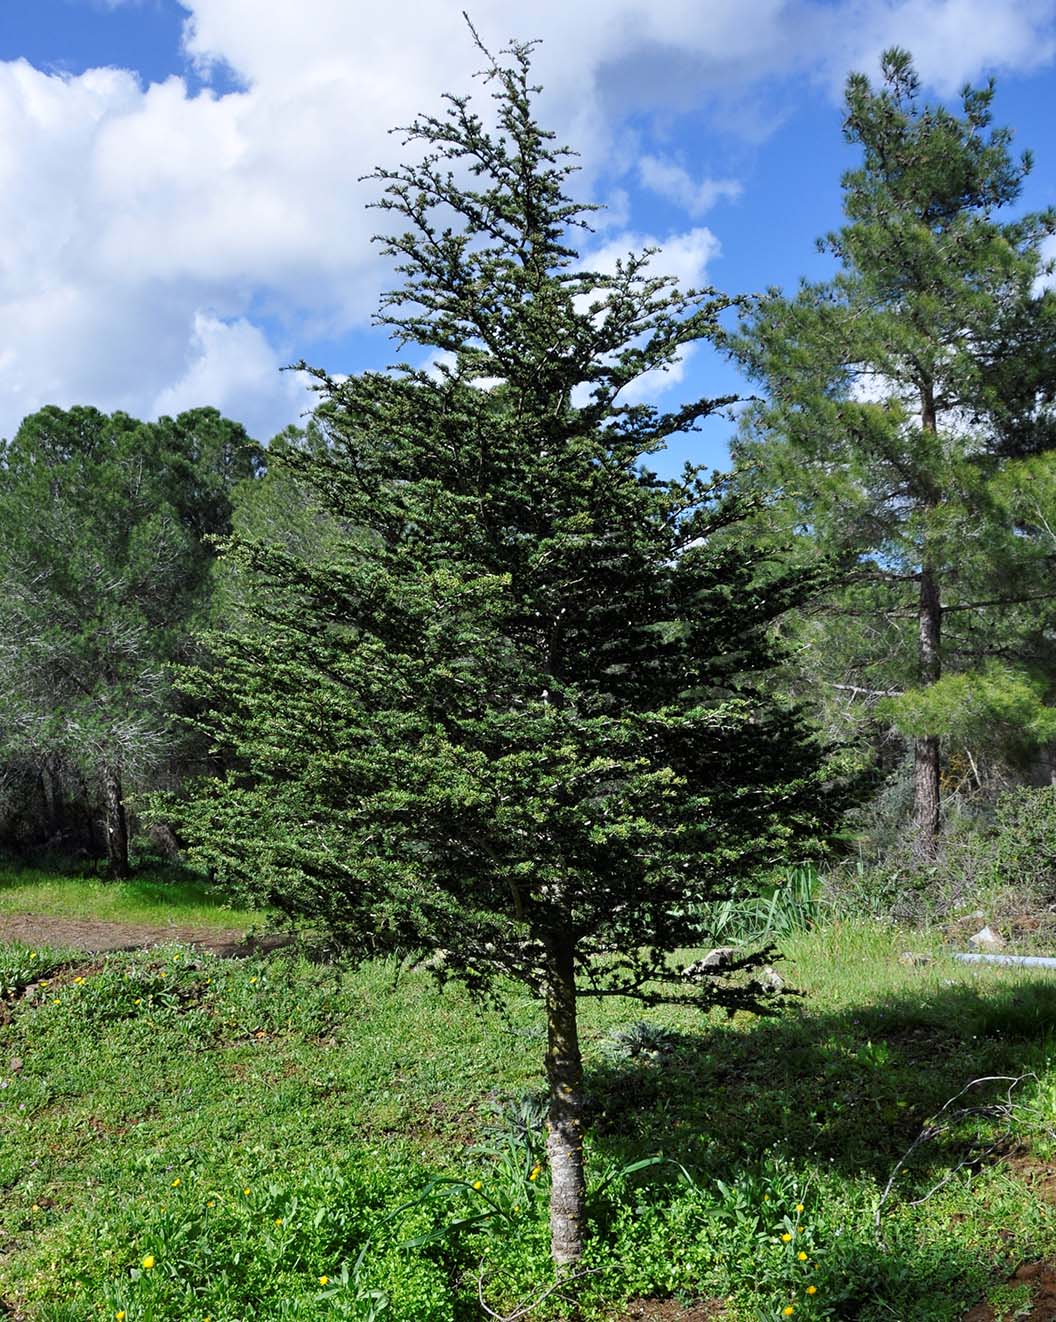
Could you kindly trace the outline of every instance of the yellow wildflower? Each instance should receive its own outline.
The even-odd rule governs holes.
[[[477,1191],[481,1190],[482,1186],[482,1182],[479,1180],[477,1180],[472,1183],[472,1188]]]
[[[329,1281],[329,1277],[326,1275],[321,1275],[318,1279],[320,1285],[323,1286],[327,1285]]]
[[[172,1187],[176,1187],[180,1186],[182,1182],[180,1177],[176,1177],[172,1182]]]
[[[116,1322],[123,1322],[126,1317],[126,1313],[125,1310],[117,1310],[115,1313]]]
[[[142,1265],[143,1269],[148,1270],[152,1269],[155,1265],[155,1257],[151,1254],[147,1254],[142,1260]]]
[[[74,979],[74,985],[80,985],[84,983],[85,979],[79,976]]]
[[[809,1285],[806,1289],[806,1293],[809,1295],[814,1295],[817,1291],[817,1287],[813,1285]]]
[[[535,1181],[540,1173],[541,1169],[541,1166],[537,1164],[532,1169],[528,1177],[530,1181]]]
[[[781,1242],[787,1243],[791,1241],[793,1237],[791,1233],[785,1231],[781,1236]]]
[[[795,1210],[797,1214],[803,1213],[805,1209],[804,1205],[801,1203],[796,1203]]]
[[[782,1311],[782,1316],[790,1316],[794,1313],[795,1309],[793,1305],[787,1305]]]
[[[248,1186],[243,1189],[244,1196],[250,1196],[251,1190]]]
[[[797,1255],[798,1260],[805,1262],[808,1256],[806,1252],[800,1251]]]
[[[283,1223],[283,1218],[275,1218],[274,1224],[277,1226],[281,1226]]]

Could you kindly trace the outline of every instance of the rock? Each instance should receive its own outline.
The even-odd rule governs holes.
[[[758,981],[765,990],[776,991],[782,989],[785,985],[784,980],[778,972],[771,966],[765,966],[759,973]]]
[[[687,966],[683,973],[687,976],[693,976],[705,970],[727,966],[734,960],[738,952],[735,947],[718,947],[710,951],[700,959]]]
[[[23,1060],[19,1057],[15,1057],[11,1059],[9,1068],[11,1073],[17,1073],[21,1071],[23,1067]]]
[[[994,951],[1002,949],[1005,943],[1000,935],[987,925],[967,939],[969,943],[975,950],[984,951]]]
[[[920,967],[925,966],[932,962],[932,957],[930,954],[905,951],[898,958],[898,962],[902,965],[909,967]]]

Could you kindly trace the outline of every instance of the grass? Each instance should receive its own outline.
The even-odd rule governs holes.
[[[0,864],[0,915],[29,914],[68,919],[96,919],[105,921],[156,926],[177,925],[242,929],[261,923],[261,913],[229,906],[222,895],[197,876],[182,869],[155,866],[141,871],[127,881],[112,881],[94,873],[63,875],[49,870]]]
[[[347,974],[294,957],[226,961],[174,947],[77,964],[68,956],[0,949],[10,1019],[0,1038],[0,1300],[32,1322],[291,1319],[384,1318],[385,1322],[468,1322],[479,1317],[477,1274],[492,1308],[509,1312],[547,1280],[546,1184],[537,1123],[544,1039],[538,1006],[512,989],[502,1010],[475,1008],[458,989],[439,990],[426,973],[379,960]],[[632,1296],[723,1297],[733,1318],[955,1321],[968,1305],[996,1290],[1020,1262],[1056,1253],[1056,1210],[1021,1178],[1031,1162],[1049,1158],[1056,1119],[1056,976],[958,965],[940,954],[922,968],[897,963],[911,939],[888,927],[843,923],[786,940],[785,980],[809,993],[777,1021],[696,1019],[683,1010],[648,1013],[623,1002],[584,1005],[583,1026],[591,1106],[591,1248],[578,1317],[613,1318]],[[1002,1152],[1016,1150],[1015,1168],[988,1149],[1008,1122],[977,1115],[915,1151],[874,1229],[874,1212],[890,1172],[930,1115],[974,1077],[1026,1073]],[[571,1317],[571,1307],[554,1294],[532,1316]],[[966,1157],[969,1164],[923,1203],[912,1205]]]

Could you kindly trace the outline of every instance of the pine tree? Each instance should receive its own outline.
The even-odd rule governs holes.
[[[862,151],[861,164],[843,177],[846,224],[820,243],[841,265],[833,280],[803,285],[792,299],[773,291],[747,321],[733,351],[767,390],[768,399],[749,413],[737,453],[746,481],[780,491],[782,515],[827,554],[843,560],[849,590],[833,598],[837,627],[822,630],[818,668],[835,678],[833,658],[843,654],[845,691],[867,699],[892,698],[889,688],[927,688],[940,681],[947,656],[983,661],[992,653],[983,635],[996,607],[1046,592],[1033,576],[1039,557],[1017,538],[990,485],[1005,456],[1045,448],[1054,426],[1056,295],[1037,290],[1042,239],[1056,230],[1056,213],[1028,214],[1000,222],[995,214],[1015,202],[1031,164],[1029,155],[1013,160],[1008,129],[990,129],[994,87],[964,88],[961,114],[923,102],[909,54],[894,48],[883,56],[880,88],[856,73],[847,80],[845,137]],[[914,817],[917,846],[924,857],[933,853],[940,824],[940,729],[915,727]]]
[[[423,159],[379,174],[382,213],[407,227],[385,241],[404,278],[380,313],[401,341],[442,354],[438,368],[333,378],[317,373],[329,446],[283,456],[345,534],[320,557],[243,535],[230,543],[256,620],[214,640],[214,663],[190,676],[193,691],[210,702],[209,737],[234,770],[198,786],[184,823],[201,859],[282,911],[318,918],[351,949],[373,949],[379,939],[443,954],[439,970],[485,995],[512,978],[540,997],[547,1013],[552,1249],[559,1269],[576,1263],[584,1244],[583,1082],[576,1007],[583,996],[764,1009],[769,995],[755,974],[766,954],[752,951],[723,969],[693,967],[676,952],[708,941],[709,903],[791,856],[799,857],[830,832],[847,791],[798,712],[768,698],[758,680],[776,663],[769,625],[811,586],[727,535],[747,507],[693,468],[675,481],[659,481],[639,461],[723,402],[703,399],[667,414],[620,397],[644,373],[669,366],[685,344],[712,335],[727,299],[649,274],[649,255],[629,256],[611,276],[583,270],[571,238],[590,213],[568,195],[572,161],[534,119],[529,46],[516,46],[486,68],[498,126],[489,129],[466,97],[450,96],[445,115],[417,119],[406,135]]]
[[[231,483],[253,471],[248,438],[241,427],[208,408],[147,424],[120,413],[106,415],[86,406],[63,410],[49,406],[26,418],[11,441],[0,446],[0,753],[30,760],[40,767],[49,830],[61,831],[61,768],[72,768],[88,794],[102,799],[103,831],[111,874],[120,878],[129,872],[128,788],[143,781],[177,745],[171,672],[176,660],[188,661],[192,619],[203,606],[213,550],[206,538],[229,530]]]

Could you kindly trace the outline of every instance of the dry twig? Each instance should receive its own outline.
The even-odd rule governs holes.
[[[1038,1077],[1031,1072],[1020,1076],[986,1076],[972,1080],[946,1102],[924,1128],[893,1168],[875,1211],[874,1218],[877,1233],[879,1237],[882,1210],[891,1193],[897,1176],[917,1149],[925,1143],[947,1132],[959,1121],[972,1117],[1011,1121],[1014,1108],[1011,1093],[1027,1079]],[[949,1110],[953,1105],[971,1089],[981,1085],[1005,1081],[1009,1085],[1004,1102]],[[959,1162],[942,1179],[919,1198],[909,1201],[908,1206],[920,1206],[951,1181],[960,1170],[995,1152],[1007,1138],[1007,1132],[999,1136],[981,1152],[977,1151]]]

